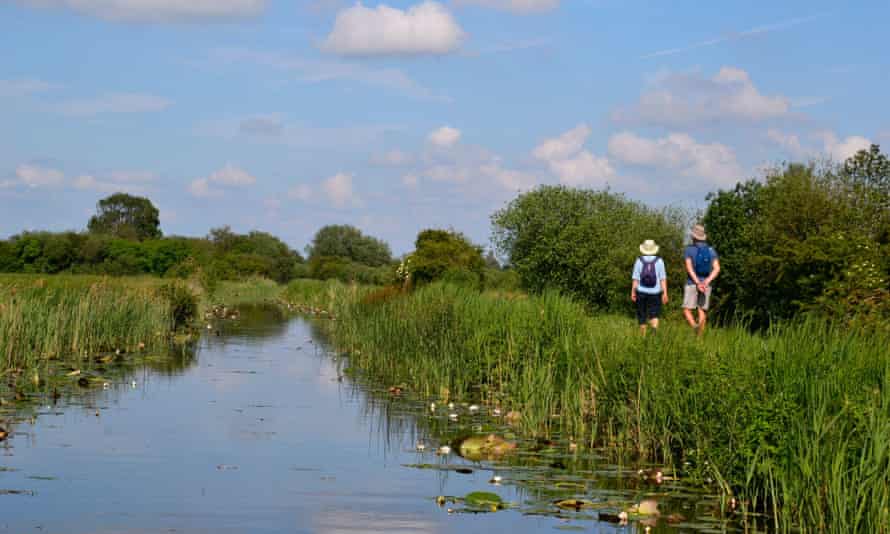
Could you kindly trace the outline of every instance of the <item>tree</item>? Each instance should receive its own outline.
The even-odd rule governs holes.
[[[659,255],[665,258],[669,278],[676,289],[684,278],[682,274],[682,249],[685,226],[684,213],[674,210],[657,210],[608,191],[581,190],[559,186],[543,186],[519,196],[492,216],[494,244],[519,275],[525,288],[534,292],[555,289],[602,309],[625,309],[629,301],[630,271],[644,239],[654,239],[660,246]]]
[[[88,224],[89,233],[110,235],[124,239],[135,240],[155,239],[163,236],[160,229],[159,212],[149,199],[142,197],[138,197],[123,193],[117,193],[99,201],[97,205],[97,214],[91,218]]]
[[[320,258],[342,258],[357,263],[373,267],[378,267],[388,264],[392,261],[390,248],[386,243],[373,237],[364,235],[359,229],[349,225],[331,225],[321,228],[315,235],[311,244],[307,249],[310,260]]]
[[[415,250],[409,257],[410,270],[416,283],[427,283],[444,278],[448,278],[454,281],[467,282],[477,286],[481,286],[483,270],[486,264],[482,254],[482,248],[471,243],[467,237],[460,233],[453,230],[427,229],[419,233],[415,243]]]
[[[840,171],[841,180],[846,189],[845,194],[853,203],[855,221],[869,232],[874,240],[882,244],[890,244],[890,158],[880,152],[880,147],[874,144],[867,150],[861,150],[845,162]]]
[[[855,315],[875,303],[886,302],[890,272],[888,236],[887,178],[890,173],[890,164],[875,146],[868,151],[861,151],[842,165],[789,164],[770,170],[763,181],[752,181],[709,195],[709,204],[704,220],[712,243],[719,252],[725,273],[719,280],[718,309],[722,315],[745,316],[754,327],[763,327],[776,320],[792,318],[800,313],[816,311],[835,317]]]

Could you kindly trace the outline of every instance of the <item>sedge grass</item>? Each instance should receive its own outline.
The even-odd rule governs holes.
[[[408,295],[377,293],[344,285],[297,281],[289,286],[284,296],[293,303],[321,307],[333,313],[337,320],[324,323],[336,345],[350,354],[350,363],[383,382],[408,384],[419,395],[489,402],[520,413],[525,430],[534,434],[563,433],[581,441],[646,460],[673,464],[689,477],[737,495],[746,509],[770,512],[777,530],[799,529],[823,532],[888,532],[890,499],[890,361],[886,348],[890,339],[837,328],[822,322],[804,322],[778,326],[761,336],[739,328],[713,329],[701,340],[679,321],[667,321],[656,335],[639,336],[632,321],[620,316],[591,316],[583,306],[555,293],[525,298],[508,295],[488,295],[448,285],[431,285]]]
[[[82,357],[98,352],[118,350],[133,350],[140,346],[150,348],[160,344],[171,329],[170,305],[157,291],[158,284],[150,278],[112,279],[88,276],[65,276],[39,277],[15,275],[0,277],[0,365],[4,369],[36,367],[46,359]]]

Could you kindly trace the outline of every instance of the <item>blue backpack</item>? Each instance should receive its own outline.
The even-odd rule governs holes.
[[[641,256],[640,260],[642,264],[642,269],[640,279],[640,285],[648,288],[652,288],[656,287],[658,280],[655,265],[659,258],[657,257],[649,262],[645,261]]]
[[[694,268],[696,275],[700,278],[709,276],[712,271],[713,256],[711,247],[707,245],[698,245],[696,255],[694,261]]]

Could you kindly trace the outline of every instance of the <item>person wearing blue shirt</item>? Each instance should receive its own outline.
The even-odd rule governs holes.
[[[662,304],[668,303],[667,276],[663,260],[657,256],[659,246],[652,240],[646,240],[639,248],[642,256],[637,259],[633,267],[632,278],[631,300],[636,303],[638,323],[642,334],[645,335],[647,330],[647,323],[654,329],[658,328]]]
[[[719,275],[721,268],[716,250],[708,244],[704,227],[697,223],[689,233],[693,243],[686,247],[684,255],[685,269],[687,273],[683,304],[684,315],[689,325],[701,336],[704,332],[712,293],[711,284],[715,278]],[[697,321],[692,312],[697,309],[698,313]]]

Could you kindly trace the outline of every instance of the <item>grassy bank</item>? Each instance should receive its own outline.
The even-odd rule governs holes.
[[[160,293],[158,281],[149,278],[111,279],[88,276],[61,276],[39,277],[23,275],[3,275],[0,279],[0,369],[37,367],[46,359],[77,358],[101,352],[120,350],[132,351],[141,347],[150,350],[163,344],[173,325],[170,302]]]
[[[277,301],[283,287],[271,281],[259,278],[236,282],[222,282],[212,296],[203,292],[199,284],[148,276],[118,278],[81,275],[0,275],[0,371],[38,368],[50,360],[78,360],[104,352],[165,351],[175,330],[188,327],[216,304],[234,305]]]
[[[821,323],[804,323],[775,328],[761,336],[739,329],[712,330],[704,340],[696,339],[684,325],[668,322],[657,335],[642,339],[630,319],[613,316],[590,317],[583,307],[554,293],[532,298],[485,295],[450,286],[432,285],[407,296],[394,291],[365,289],[336,284],[294,282],[284,296],[293,303],[329,310],[337,320],[323,323],[337,346],[350,353],[350,364],[386,383],[405,383],[419,396],[487,402],[520,413],[527,432],[570,436],[585,443],[640,458],[674,465],[687,476],[739,496],[746,508],[769,511],[780,529],[794,524],[812,530],[838,532],[887,532],[890,521],[890,363],[886,349],[889,339],[831,328]]]

